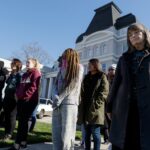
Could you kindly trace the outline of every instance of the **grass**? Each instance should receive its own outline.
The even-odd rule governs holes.
[[[33,132],[28,134],[28,143],[31,144],[38,143],[47,142],[51,142],[52,140],[52,128],[50,124],[46,123],[37,122]],[[13,144],[14,142],[13,140],[9,140],[5,141],[0,140],[0,148],[5,147],[7,147]],[[77,131],[76,134],[76,138],[77,140],[81,140],[81,131]],[[4,135],[4,128],[0,128],[0,138],[1,140]],[[15,129],[13,137],[14,140],[16,136],[16,129]]]

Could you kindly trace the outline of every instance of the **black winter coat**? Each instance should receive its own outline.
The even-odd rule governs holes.
[[[83,81],[81,91],[81,101],[79,105],[78,122],[78,124],[94,124],[103,125],[104,123],[104,102],[105,102],[108,95],[109,90],[109,86],[108,81],[106,75],[102,72],[95,74],[94,76],[95,80],[91,80],[93,81],[93,83],[89,83],[91,74],[86,75]],[[94,84],[94,87],[91,85],[93,89],[92,90],[89,84]],[[88,90],[87,88],[88,86]],[[89,91],[90,90],[92,91]]]
[[[0,69],[0,101],[2,97],[2,91],[4,87],[6,79],[6,74],[4,70],[2,69]]]
[[[127,124],[129,108],[131,97],[131,85],[132,81],[130,75],[129,70],[131,54],[127,52],[123,54],[123,55],[119,60],[117,67],[116,72],[111,91],[110,92],[108,100],[108,105],[107,112],[112,113],[112,121],[110,133],[110,141],[115,145],[123,149],[124,143],[125,143],[125,139]],[[140,138],[141,150],[150,150],[150,51],[147,50],[145,54],[142,58],[139,64],[137,71],[137,103],[139,112],[140,126]]]

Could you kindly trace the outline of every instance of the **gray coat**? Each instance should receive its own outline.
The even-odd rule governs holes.
[[[129,105],[131,98],[131,80],[129,72],[130,58],[131,54],[127,53],[124,53],[122,57],[120,58],[117,66],[116,73],[113,83],[112,87],[108,100],[108,105],[107,112],[112,113],[112,121],[110,133],[110,141],[115,145],[121,148],[123,148],[125,141],[127,122],[129,109]],[[137,72],[138,70],[137,77],[137,103],[139,112],[140,128],[140,130],[141,150],[150,150],[150,53],[147,49],[147,52],[142,59],[140,63]]]

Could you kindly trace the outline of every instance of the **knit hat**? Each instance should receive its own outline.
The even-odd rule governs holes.
[[[109,71],[111,69],[116,70],[117,65],[116,64],[112,64],[108,69]]]

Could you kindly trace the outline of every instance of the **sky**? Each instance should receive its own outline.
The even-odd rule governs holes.
[[[0,58],[10,58],[14,52],[21,50],[23,46],[33,42],[38,42],[43,49],[49,53],[53,60],[56,60],[62,53],[65,49],[69,47],[74,48],[76,39],[81,33],[85,32],[95,13],[94,10],[110,2],[110,0],[0,0]],[[122,10],[122,15],[127,15],[125,14],[131,13],[135,15],[140,22],[150,29],[150,11],[149,13],[150,0],[116,0],[112,1]]]

